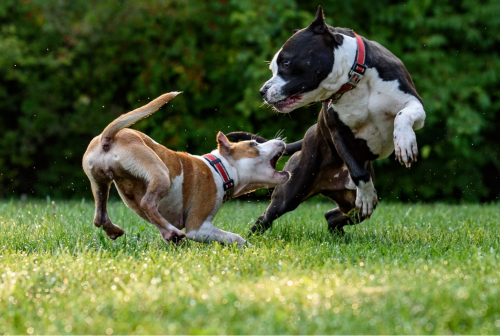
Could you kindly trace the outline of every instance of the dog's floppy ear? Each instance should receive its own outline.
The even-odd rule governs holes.
[[[221,132],[219,131],[217,135],[218,149],[221,154],[229,154],[230,150],[230,143],[226,136]]]
[[[328,28],[325,21],[323,10],[321,6],[318,6],[318,7],[315,18],[308,28],[310,28],[314,33],[321,34],[325,33],[328,29]]]

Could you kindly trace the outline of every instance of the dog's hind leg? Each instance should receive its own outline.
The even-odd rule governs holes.
[[[145,145],[144,141],[133,131],[124,129],[115,136],[114,145],[102,160],[109,171],[113,170],[112,175],[104,174],[109,180],[105,188],[98,188],[103,191],[96,193],[96,200],[107,198],[107,192],[112,178],[121,196],[130,208],[140,216],[156,226],[164,239],[168,242],[172,240],[176,241],[185,236],[183,232],[179,230],[162,217],[158,210],[159,201],[167,194],[171,184],[169,171],[166,165],[152,149]],[[105,197],[99,196],[106,191]],[[133,202],[137,206],[129,206]]]
[[[141,216],[146,218],[151,223],[155,225],[166,242],[178,242],[186,235],[170,223],[161,215],[158,209],[160,200],[168,193],[171,183],[169,170],[165,164],[152,149],[144,145],[141,139],[131,136],[125,140],[129,141],[127,147],[127,151],[113,153],[116,160],[127,174],[133,176],[137,181],[141,181],[145,187],[145,192],[142,197],[134,198],[134,200],[142,211]]]
[[[159,213],[158,208],[159,202],[167,193],[171,183],[167,172],[166,176],[162,176],[161,172],[156,171],[147,185],[147,190],[140,202],[140,207],[150,222],[156,226],[160,232],[163,238],[167,243],[172,242],[177,243],[185,237],[185,233],[181,231],[171,224]]]
[[[103,178],[98,181],[92,178],[91,179],[91,186],[95,201],[95,208],[94,225],[101,228],[102,226],[108,237],[114,240],[123,235],[124,231],[118,226],[112,223],[109,217],[107,210],[107,204],[111,182],[111,179],[108,180]]]
[[[343,227],[347,225],[353,225],[358,224],[365,220],[365,217],[360,214],[356,207],[356,190],[352,187],[354,187],[349,175],[340,177],[345,180],[341,180],[335,185],[343,185],[347,189],[341,190],[333,190],[323,191],[322,194],[338,204],[338,208],[327,211],[324,215],[327,222],[329,231],[333,234],[338,234],[342,235],[345,233]],[[365,166],[371,177],[374,178],[374,171],[370,162],[367,162]]]
[[[113,172],[103,161],[100,145],[99,137],[95,137],[91,142],[83,158],[82,166],[91,183],[91,187],[95,202],[95,208],[94,225],[103,228],[110,239],[115,239],[124,234],[124,232],[120,227],[113,224],[110,219],[107,210],[107,204],[110,188],[113,178]]]
[[[352,225],[361,223],[365,219],[357,210],[355,204],[356,194],[356,190],[347,190],[343,191],[338,191],[327,194],[323,194],[338,204],[338,207],[334,209],[327,211],[324,215],[327,222],[329,231],[333,234],[343,235],[345,233],[343,227],[347,225]]]

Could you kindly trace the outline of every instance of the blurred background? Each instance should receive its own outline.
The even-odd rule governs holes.
[[[133,126],[169,148],[194,154],[207,153],[215,147],[215,132],[250,131],[271,139],[280,129],[290,142],[301,139],[307,128],[316,122],[321,103],[296,110],[288,115],[277,114],[263,105],[258,90],[271,75],[267,63],[296,28],[302,28],[312,22],[318,4],[323,6],[327,21],[330,25],[351,28],[359,34],[383,44],[405,63],[424,102],[427,115],[425,128],[416,132],[421,154],[417,163],[409,170],[394,161],[394,156],[375,162],[376,186],[381,200],[423,202],[489,202],[497,200],[500,192],[500,0],[337,1],[271,0],[253,1],[231,0],[153,0],[149,1],[87,0],[0,0],[0,198],[91,198],[90,185],[81,168],[81,159],[90,140],[115,118],[166,92],[177,90],[184,92],[156,114]]]

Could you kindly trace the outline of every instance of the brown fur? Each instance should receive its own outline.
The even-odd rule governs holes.
[[[173,162],[173,172],[179,171],[175,164],[175,154],[162,146],[154,143],[146,136],[139,132],[124,128],[153,113],[163,105],[179,93],[173,92],[161,96],[144,106],[121,116],[108,125],[101,135],[92,140],[83,158],[83,168],[90,180],[96,204],[94,223],[98,227],[102,226],[110,238],[115,239],[123,234],[123,230],[110,221],[106,207],[111,182],[113,181],[126,204],[140,216],[156,225],[165,240],[178,240],[186,235],[174,227],[158,212],[158,203],[167,193],[171,184],[170,171],[167,167],[169,163]],[[163,160],[159,158],[158,152],[162,156]]]
[[[119,193],[126,205],[141,217],[156,226],[165,240],[177,242],[185,237],[199,241],[217,241],[229,244],[235,242],[241,246],[247,242],[239,236],[219,229],[213,226],[211,222],[223,200],[218,193],[222,186],[217,186],[215,180],[217,174],[204,159],[181,152],[175,152],[155,142],[145,134],[125,127],[149,115],[178,94],[175,92],[161,96],[145,106],[123,115],[111,123],[102,134],[91,141],[83,158],[83,168],[90,180],[96,206],[94,222],[96,226],[102,227],[110,238],[115,239],[124,233],[122,229],[111,222],[106,208],[110,185],[113,181]],[[260,152],[250,143],[231,144],[224,134],[219,132],[217,139],[221,154],[232,162],[245,158],[256,158]],[[254,170],[246,169],[246,178],[241,188],[255,180],[264,187],[273,186],[287,181],[290,175],[285,172],[278,173],[269,165],[266,174],[253,177]],[[283,150],[284,142],[269,143],[275,151],[274,155]],[[255,164],[262,164],[263,160],[255,160]],[[232,170],[238,169],[229,164]],[[243,166],[248,168],[246,161]],[[182,232],[183,227],[187,233]]]
[[[100,137],[95,138],[91,143],[84,158],[84,163],[92,158],[98,157],[96,161],[110,161],[106,168],[102,165],[94,165],[90,170],[86,169],[95,181],[103,181],[108,191],[112,180],[126,205],[143,218],[160,227],[160,231],[167,231],[163,236],[170,237],[167,227],[170,223],[178,229],[186,228],[186,232],[198,229],[213,210],[216,202],[216,188],[212,173],[207,165],[201,160],[186,153],[172,151],[161,145],[154,142],[148,137],[140,132],[129,129],[123,129],[116,134],[111,148],[107,152],[100,149]],[[182,187],[182,203],[184,210],[183,217],[180,222],[169,222],[157,211],[151,208],[157,207],[157,203],[167,194],[172,180],[183,172],[184,176]],[[96,212],[96,216],[110,237],[115,239],[124,232],[107,219],[107,212],[101,210]],[[132,171],[120,163],[111,161],[109,156],[132,156],[142,167],[137,171]],[[107,194],[100,193],[94,193],[96,197],[96,207],[106,208],[102,198],[107,198]],[[144,175],[149,171],[154,177],[149,181]],[[181,232],[174,231],[177,236],[185,236]],[[163,176],[159,172],[166,172]],[[153,190],[148,194],[149,188]]]
[[[253,146],[248,143],[236,143],[231,145],[231,150],[230,152],[233,158],[237,160],[244,158],[253,158],[258,157],[259,153],[255,146]]]
[[[231,157],[236,160],[244,158],[254,158],[258,156],[259,152],[255,146],[252,146],[251,142],[231,143],[223,133],[219,132],[217,136],[218,145],[218,149],[220,153],[226,157]]]
[[[184,169],[183,194],[183,206],[186,212],[185,214],[187,218],[185,226],[187,232],[198,229],[213,210],[216,202],[216,188],[213,174],[208,166],[204,162],[199,159],[194,159],[185,153],[179,153]]]

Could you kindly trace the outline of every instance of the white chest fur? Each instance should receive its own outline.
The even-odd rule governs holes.
[[[417,100],[414,96],[405,93],[400,90],[398,81],[384,81],[380,78],[376,69],[372,68],[367,70],[365,76],[354,90],[349,91],[344,94],[337,104],[334,105],[334,109],[339,115],[340,120],[345,124],[350,127],[355,137],[366,140],[369,149],[381,159],[387,157],[393,152],[394,148],[393,136],[394,128],[394,120],[398,112],[402,110],[410,101]]]

